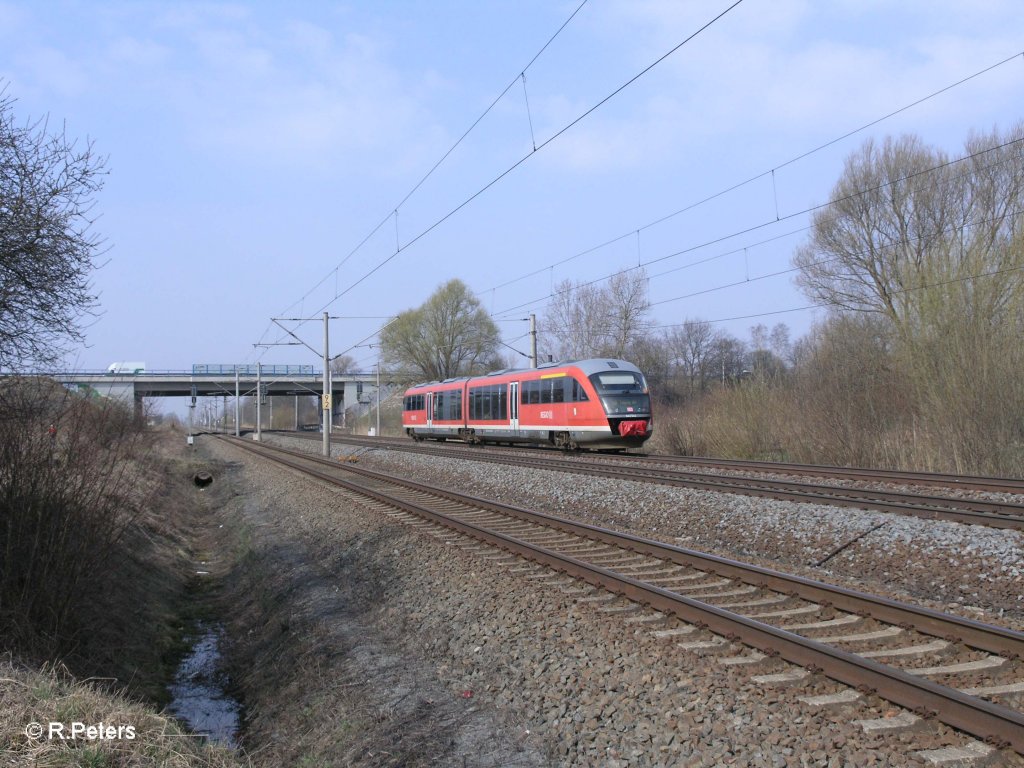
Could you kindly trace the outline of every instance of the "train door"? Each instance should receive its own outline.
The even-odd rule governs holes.
[[[433,407],[433,401],[434,393],[428,392],[425,396],[425,402],[426,412],[425,417],[427,428],[432,427]]]
[[[509,387],[508,399],[509,409],[510,427],[514,432],[518,432],[519,428],[519,416],[518,412],[519,406],[519,382],[510,382]]]

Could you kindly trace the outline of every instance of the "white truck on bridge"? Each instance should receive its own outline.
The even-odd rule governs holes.
[[[139,361],[128,361],[124,362],[115,362],[108,366],[107,374],[114,375],[133,375],[145,373],[146,367],[145,362]]]

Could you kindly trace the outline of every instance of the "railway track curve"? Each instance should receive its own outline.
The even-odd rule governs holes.
[[[997,702],[1018,700],[1024,689],[1024,634],[1002,628],[618,532],[460,494],[386,474],[246,441],[231,441],[245,449],[322,480],[351,489],[401,514],[430,521],[584,582],[600,592],[582,599],[620,599],[645,608],[654,633],[688,642],[679,644],[694,651],[739,642],[754,650],[735,663],[786,662],[796,666],[763,677],[798,681],[817,671],[860,692],[871,692],[921,715],[929,715],[978,738],[1024,753],[1024,713]]]
[[[610,478],[793,501],[864,509],[1013,530],[1024,530],[1024,503],[913,493],[880,489],[806,483],[801,481],[691,472],[669,466],[648,466],[647,457],[622,463],[621,457],[582,455],[563,457],[546,450],[540,454],[476,447],[427,446],[407,441],[344,437],[337,440],[342,443],[538,469],[592,475]]]

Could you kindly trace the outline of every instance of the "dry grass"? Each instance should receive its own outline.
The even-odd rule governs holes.
[[[753,376],[718,387],[681,405],[661,405],[656,411],[656,430],[651,449],[681,454],[1015,476],[1024,475],[1024,379],[1018,373],[1024,365],[1024,347],[1010,329],[987,329],[975,332],[956,325],[932,339],[900,339],[876,321],[838,316],[813,331],[796,366],[777,376]]]
[[[246,765],[233,751],[205,744],[202,740],[184,732],[174,719],[158,714],[122,694],[112,693],[93,683],[75,681],[66,670],[50,667],[39,671],[27,668],[8,657],[0,662],[0,760],[4,765],[61,766],[88,766],[92,768],[113,768],[117,766],[162,766],[168,768],[216,768]],[[51,722],[64,724],[66,734],[75,722],[86,725],[123,726],[121,736],[127,736],[128,725],[134,730],[134,738],[94,740],[49,738],[46,733],[40,738],[30,738],[25,732],[31,723],[37,723],[48,729]]]

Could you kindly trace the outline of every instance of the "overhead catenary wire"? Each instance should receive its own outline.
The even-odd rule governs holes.
[[[1024,53],[1015,53],[1014,55],[981,70],[975,73],[933,92],[926,96],[889,113],[816,147],[777,165],[769,171],[754,176],[747,180],[715,194],[693,204],[687,206],[642,226],[631,230],[629,232],[567,258],[515,279],[502,283],[494,288],[504,287],[518,281],[540,273],[546,270],[550,272],[552,277],[552,289],[554,286],[554,268],[558,266],[588,253],[593,252],[632,235],[636,236],[639,241],[639,235],[640,231],[647,229],[704,203],[714,199],[763,177],[767,174],[772,173],[774,182],[774,171],[796,162],[814,153],[822,150],[883,121],[908,110],[939,95],[970,81],[1004,65],[1011,61],[1024,55]],[[506,312],[521,308],[545,300],[539,299],[501,311]],[[666,258],[713,244],[714,240],[675,254],[663,257],[662,259]],[[396,253],[391,255],[386,261],[388,261],[396,255],[398,250],[405,248],[412,244],[413,240],[403,246],[400,243],[396,244]],[[779,221],[790,217],[778,217],[778,203],[776,194],[776,216]],[[360,280],[364,279],[381,267],[383,263],[372,270]],[[335,300],[340,297],[336,286],[335,291]],[[730,236],[736,236],[745,232],[734,233]],[[653,260],[647,263],[653,263],[658,260]],[[688,265],[677,269],[685,269]],[[578,12],[582,5],[575,10]],[[468,200],[462,204],[464,205],[469,202]],[[425,230],[420,236],[427,233]],[[569,125],[563,131],[572,126]],[[438,220],[434,226],[440,223]],[[454,211],[447,214],[450,216]],[[784,310],[787,311],[798,311],[796,310]],[[348,290],[355,286],[350,286]],[[514,84],[515,80],[509,85]],[[517,80],[521,76],[517,76]]]
[[[891,295],[901,295],[927,289],[934,288],[1017,272],[1024,272],[1024,265],[1011,267],[952,278],[947,280],[924,284],[891,291]],[[697,322],[710,324],[758,318],[790,313],[801,312],[816,309],[823,309],[834,308],[836,304],[821,302],[802,306],[731,317],[706,320],[702,319]],[[649,329],[660,329],[682,327],[692,320],[677,323],[649,325]]]
[[[975,158],[991,152],[1024,142],[1024,137],[1004,142],[965,156],[953,159],[929,168],[913,172],[899,178],[868,188],[855,191],[845,196],[819,204],[785,215],[777,220],[771,219],[650,260],[637,267],[627,267],[583,283],[576,287],[585,287],[605,281],[617,274],[635,271],[654,264],[724,242],[728,240],[772,226],[778,223],[827,208],[835,204],[877,191]],[[564,291],[556,291],[544,296],[500,310],[496,316],[519,311],[531,306],[547,302]],[[658,304],[702,294],[709,291],[700,292],[653,303]],[[680,267],[682,269],[709,261],[727,254],[720,254],[698,262]],[[751,278],[720,287],[734,287],[760,278]],[[738,248],[728,253],[736,253],[744,249]],[[778,237],[786,237],[796,232],[790,232]],[[761,243],[769,242],[778,238],[769,238]],[[771,276],[794,270],[784,270]]]
[[[346,295],[408,248],[431,232],[507,176],[542,149],[549,145],[650,71],[742,3],[745,0],[736,0],[733,3],[646,67],[561,128],[556,132],[536,146],[536,149],[525,155],[457,205],[399,247],[395,251],[338,293],[318,311],[324,311],[336,301]]]
[[[518,75],[511,80],[455,142],[405,195],[393,209],[374,226],[366,236],[328,273],[303,295],[301,299],[288,306],[281,314],[286,313],[309,296],[327,281],[333,273],[336,279],[342,266],[353,256],[393,217],[395,221],[396,251],[401,250],[398,227],[399,210],[421,187],[461,144],[477,126],[493,109],[522,76],[525,90],[525,73],[554,41],[583,8],[589,0],[583,0],[555,32],[534,55]],[[337,282],[335,282],[335,296],[338,297]]]
[[[1024,214],[1024,210],[1015,210],[990,218],[969,222],[917,237],[890,242],[879,249],[897,248],[928,238],[960,232],[975,226],[1017,217]],[[890,295],[902,295],[910,292],[959,283],[977,279],[1016,272],[1024,270],[1023,265],[952,278],[946,280],[888,291]],[[711,320],[700,319],[695,322],[714,323],[756,318],[837,306],[835,303],[815,303],[802,306]],[[742,285],[749,281],[743,280],[651,303],[650,306],[681,300]],[[802,267],[793,267],[748,279],[753,282],[771,278],[798,271]],[[695,320],[689,319],[678,323],[659,324],[651,323],[644,326],[648,330],[682,327]],[[824,265],[838,260],[843,257],[831,257],[817,260],[814,265]],[[604,326],[597,326],[597,330],[603,330]]]
[[[932,167],[913,172],[881,184],[856,190],[844,197],[791,214],[782,218],[791,218],[816,211],[832,205],[870,194],[890,186],[934,173],[943,169],[963,163],[1024,141],[1024,136],[987,147],[973,154],[950,160]],[[801,267],[790,267],[750,278],[750,273],[744,274],[743,280],[653,302],[648,306],[656,306],[721,291],[770,279],[781,275],[799,271]],[[768,221],[734,232],[715,240],[652,259],[638,267],[632,267],[619,271],[630,271],[686,253],[701,249],[776,223],[775,221]],[[804,226],[752,244],[738,248],[650,276],[657,276],[693,266],[747,250],[754,247],[789,237],[811,228]],[[829,306],[829,304],[811,304],[803,306],[717,319],[710,323],[721,323],[764,316],[801,311]],[[501,314],[519,310],[529,305],[550,300],[553,296],[549,295],[527,303],[508,308],[499,313],[490,313],[495,322],[502,323],[522,318],[501,317]],[[929,232],[927,237],[934,237],[954,231],[961,231],[972,226],[984,223],[989,223],[996,219],[985,219],[934,232]],[[1018,267],[971,275],[966,278],[955,279],[934,285],[943,285],[1008,272],[1017,271]],[[673,328],[684,324],[652,325],[648,329]],[[587,286],[596,284],[608,279],[610,275],[606,275],[600,278],[581,285]],[[887,247],[897,247],[912,242],[916,239],[893,242]],[[814,263],[823,264],[834,261],[837,257],[827,259],[821,259]],[[1016,211],[1005,215],[1019,216],[1021,212]],[[906,291],[894,291],[893,294],[902,294]],[[520,336],[510,341],[514,342],[524,336]],[[366,338],[373,338],[379,331]],[[993,166],[1006,161],[997,161]]]
[[[749,314],[710,319],[686,320],[677,323],[659,324],[652,324],[645,327],[649,330],[667,329],[683,327],[689,323],[694,322],[713,324],[743,320],[763,318],[812,310],[834,308],[834,304],[822,302],[800,306]],[[917,291],[946,286],[995,276],[1024,271],[1024,265],[957,277],[946,280],[909,287],[892,291],[892,295],[902,295]],[[368,356],[362,360],[376,359],[376,356]],[[1013,215],[1020,215],[1023,211],[1016,211]],[[513,343],[524,336],[511,340]],[[514,351],[524,354],[515,349],[510,347]],[[503,342],[502,346],[509,346]]]
[[[928,94],[882,116],[874,119],[837,137],[803,152],[766,170],[649,222],[564,258],[494,286],[485,290],[496,290],[535,276],[615,244],[632,235],[659,225],[682,214],[693,210],[768,176],[772,177],[776,219],[780,220],[775,182],[775,171],[785,168],[915,107],[1001,67],[1018,58],[1024,58],[1024,52],[1018,52],[976,72]]]

